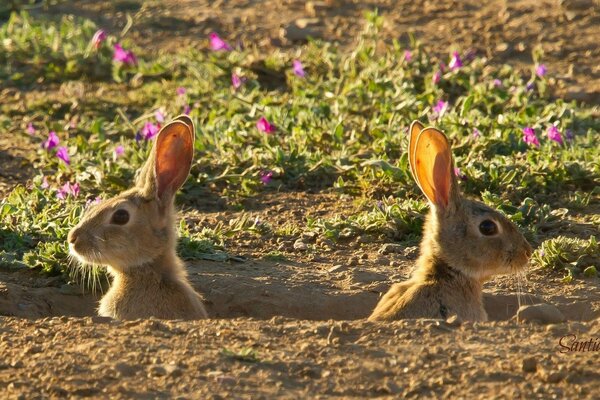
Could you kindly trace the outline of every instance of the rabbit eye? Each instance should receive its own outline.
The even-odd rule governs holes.
[[[118,209],[120,210],[115,211],[112,216],[111,221],[112,224],[121,225],[126,225],[129,220],[129,213],[128,211],[123,209]]]
[[[486,236],[490,236],[494,235],[498,233],[498,228],[495,222],[490,220],[485,220],[480,223],[479,227],[480,233]]]

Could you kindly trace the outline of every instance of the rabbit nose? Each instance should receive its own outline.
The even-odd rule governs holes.
[[[73,229],[69,231],[68,236],[68,242],[72,244],[75,244],[78,238],[78,231],[75,229]]]

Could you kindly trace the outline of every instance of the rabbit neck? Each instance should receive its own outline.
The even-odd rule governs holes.
[[[460,268],[454,267],[439,257],[429,254],[422,254],[418,261],[418,267],[415,272],[415,276],[418,281],[427,282],[432,282],[449,286],[453,286],[461,289],[464,293],[477,298],[481,298],[482,288],[482,282],[461,272]]]
[[[185,278],[186,275],[183,263],[174,251],[167,251],[156,258],[140,265],[130,266],[123,268],[110,268],[109,271],[117,280],[126,281],[137,281],[141,282],[158,278],[160,279],[167,278],[174,279]]]

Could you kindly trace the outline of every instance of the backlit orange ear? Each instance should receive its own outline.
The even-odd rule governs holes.
[[[178,189],[183,185],[190,171],[193,158],[194,144],[193,146],[194,139],[192,129],[184,122],[180,120],[175,120],[170,122],[162,128],[157,138],[155,160],[155,168],[156,190],[157,197],[163,200],[173,196]]]
[[[418,120],[414,120],[410,125],[409,134],[409,139],[408,156],[410,169],[414,179],[417,180],[417,177],[415,173],[415,165],[414,161],[415,153],[415,147],[418,135],[425,128]]]
[[[449,204],[453,182],[452,175],[452,157],[450,147],[446,136],[441,132],[434,128],[426,128],[421,131],[417,138],[415,145],[415,150],[414,167],[418,184],[425,195],[432,204],[443,209],[447,208]]]
[[[182,114],[173,119],[175,120],[173,121],[180,121],[184,123],[190,128],[192,134],[192,138],[194,141],[195,137],[195,128],[194,124],[192,120],[188,115]]]

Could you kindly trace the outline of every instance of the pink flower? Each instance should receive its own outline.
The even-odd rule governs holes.
[[[547,69],[545,65],[546,64],[539,64],[536,68],[536,74],[538,77],[542,77],[546,75]]]
[[[48,180],[46,176],[43,176],[41,185],[39,186],[43,189],[47,189],[49,186]]]
[[[442,116],[446,111],[448,107],[449,103],[445,101],[441,100],[440,99],[432,109],[435,114],[436,114],[438,118]]]
[[[454,175],[462,180],[467,180],[467,176],[461,172],[460,168],[456,167],[454,169]]]
[[[302,64],[301,61],[298,60],[294,60],[293,63],[293,71],[296,76],[301,77],[305,77],[306,73],[305,72]]]
[[[131,66],[137,64],[137,59],[135,55],[134,55],[132,51],[125,50],[120,44],[116,43],[114,46],[113,60]]]
[[[524,136],[523,138],[524,142],[530,145],[535,145],[533,146],[539,147],[540,144],[538,139],[533,128],[529,127],[525,127],[522,131]]]
[[[493,82],[494,87],[499,88],[503,86],[502,81],[499,79],[494,79]]]
[[[256,126],[258,130],[267,134],[271,134],[275,131],[275,127],[264,117],[262,117],[257,121]]]
[[[94,198],[95,199],[89,198],[87,199],[85,205],[86,208],[90,206],[91,205],[96,205],[100,203],[101,203],[102,199],[100,196],[98,196]]]
[[[550,140],[554,141],[560,145],[564,144],[563,143],[563,140],[560,132],[556,126],[553,125],[549,127],[547,131],[547,135]]]
[[[185,87],[178,87],[176,91],[177,95],[181,96],[185,95],[187,90],[186,89]]]
[[[243,78],[234,73],[232,73],[231,78],[232,85],[236,90],[241,87],[245,80],[245,78]]]
[[[457,70],[463,66],[463,65],[462,61],[458,52],[453,52],[453,54],[448,66],[452,71]]]
[[[49,134],[48,138],[43,144],[43,148],[47,150],[48,150],[52,149],[58,145],[60,141],[58,137],[54,131],[50,131]]]
[[[72,184],[68,182],[58,189],[57,194],[57,198],[61,199],[62,200],[66,199],[69,195],[73,197],[77,197],[79,195],[80,191],[80,187],[78,183]]]
[[[183,114],[188,115],[188,117],[191,111],[191,106],[188,104],[187,103],[184,107],[183,112]]]
[[[475,139],[480,137],[481,136],[481,132],[476,128],[474,128],[473,131],[472,135]]]
[[[218,34],[214,32],[213,32],[209,34],[210,44],[212,50],[217,51],[231,51],[232,47],[226,42],[220,38]]]
[[[165,118],[165,116],[163,112],[159,109],[160,110],[156,110],[154,114],[157,121],[157,122],[162,123],[164,122]]]
[[[91,41],[92,45],[95,49],[97,49],[101,46],[102,42],[106,40],[107,36],[106,32],[104,30],[100,29],[98,30],[97,30],[93,36]]]
[[[27,126],[26,131],[28,134],[33,135],[36,133],[36,130],[32,123],[30,122]]]
[[[272,180],[273,172],[271,171],[262,171],[260,174],[260,179],[263,184],[266,185]]]
[[[114,150],[114,154],[115,158],[118,158],[124,154],[124,147],[121,145],[117,145]]]
[[[412,59],[412,52],[409,50],[405,50],[404,55],[404,59],[406,62],[410,62]]]
[[[154,124],[150,122],[146,122],[142,128],[140,132],[141,136],[142,137],[146,140],[150,140],[151,139],[158,134],[160,128],[160,124]]]
[[[435,72],[432,77],[432,82],[435,86],[436,85],[440,82],[441,78],[441,70],[440,72],[439,70]]]
[[[64,162],[65,164],[70,165],[70,159],[67,148],[63,146],[59,147],[58,147],[57,151],[56,156]]]

